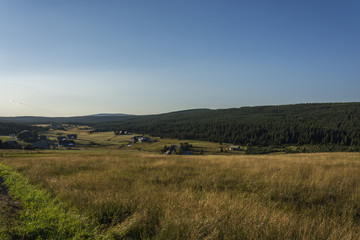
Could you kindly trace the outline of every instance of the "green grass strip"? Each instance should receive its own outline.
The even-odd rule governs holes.
[[[7,166],[0,164],[0,174],[4,180],[4,184],[9,188],[9,194],[15,199],[21,202],[20,221],[19,226],[15,226],[11,231],[12,236],[19,236],[25,239],[79,239],[108,239],[108,237],[104,235],[100,235],[96,228],[90,224],[88,219],[84,218],[77,214],[59,200],[51,197],[49,193],[44,190],[39,189],[29,183],[28,180],[18,173]]]

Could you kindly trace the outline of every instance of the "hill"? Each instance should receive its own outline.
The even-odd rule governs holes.
[[[99,123],[95,125],[97,131],[120,130],[124,130],[164,137],[184,139],[193,139],[217,142],[225,142],[253,146],[270,146],[315,144],[322,145],[333,145],[352,146],[357,149],[360,144],[360,103],[325,103],[323,104],[303,104],[271,106],[247,107],[215,110],[205,109],[189,110],[156,115],[140,116],[133,118],[126,118],[110,123]]]
[[[196,109],[173,112],[162,114],[140,116],[121,114],[109,114],[103,113],[94,115],[70,117],[0,117],[0,122],[6,122],[26,124],[32,124],[56,122],[89,125],[94,127],[96,131],[105,131],[122,130],[162,137],[184,139],[201,140],[215,142],[223,142],[251,146],[261,146],[306,145],[346,146],[357,152],[360,148],[360,103],[317,103],[313,104],[303,104],[272,106],[247,107],[215,110],[207,109]]]
[[[64,123],[81,124],[92,124],[105,122],[116,121],[121,120],[127,118],[131,118],[135,117],[133,115],[119,114],[96,114],[94,115],[81,116],[67,117],[46,117],[30,116],[8,117],[0,117],[0,122],[22,123],[31,124],[36,124],[56,122]]]
[[[0,122],[0,135],[8,135],[18,133],[25,130],[31,130],[29,131],[37,130],[35,131],[43,130],[43,128],[39,127],[32,126],[25,124],[16,123],[4,122]]]

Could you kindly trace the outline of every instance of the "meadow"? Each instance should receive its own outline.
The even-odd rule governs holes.
[[[4,152],[0,162],[12,168],[30,180],[31,184],[45,190],[92,223],[102,233],[110,239],[358,239],[360,235],[360,153],[326,153],[259,155],[203,155],[183,156],[175,155],[167,156],[144,151],[116,149],[112,150],[52,151],[25,152],[13,151]]]
[[[228,151],[230,144],[226,143],[221,144],[212,142],[196,140],[182,140],[178,139],[162,138],[146,135],[144,136],[150,137],[156,141],[149,143],[131,143],[131,137],[142,135],[141,134],[119,135],[115,135],[113,131],[107,132],[91,132],[87,130],[81,130],[84,126],[76,126],[68,125],[65,130],[51,130],[45,133],[45,134],[49,140],[56,141],[58,136],[65,136],[68,134],[77,134],[78,138],[76,141],[76,149],[87,150],[120,150],[118,149],[127,150],[135,150],[148,152],[161,153],[161,151],[165,145],[179,145],[182,143],[187,142],[193,146],[191,150],[194,154],[204,153],[205,154],[230,154]],[[244,152],[232,152],[231,154],[244,154]],[[224,148],[225,152],[220,152],[220,148]]]

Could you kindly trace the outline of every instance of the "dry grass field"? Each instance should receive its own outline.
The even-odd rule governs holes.
[[[102,231],[108,233],[114,239],[359,239],[360,233],[360,153],[333,153],[239,156],[210,155],[206,156],[168,156],[140,151],[127,151],[67,151],[31,153],[6,152],[0,162],[10,166],[30,179],[31,183],[45,189],[96,223]]]

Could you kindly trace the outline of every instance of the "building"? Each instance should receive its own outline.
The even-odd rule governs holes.
[[[140,142],[151,142],[151,139],[148,137],[141,137],[137,140]]]
[[[165,146],[163,150],[165,152],[163,153],[167,155],[171,154],[175,154],[176,152],[179,148],[179,146],[177,145],[172,145],[168,146]]]
[[[142,136],[135,136],[131,138],[131,141],[135,143],[139,141],[140,138],[142,138]]]
[[[115,135],[126,135],[129,133],[125,130],[120,130],[118,131],[114,131],[115,133]]]
[[[75,142],[72,140],[67,140],[66,138],[58,142],[59,147],[60,146],[67,147],[73,147],[75,146]]]
[[[229,150],[232,151],[240,151],[241,150],[240,146],[237,146],[233,145],[229,147]]]
[[[58,142],[68,139],[64,136],[59,136],[57,137],[58,141]]]
[[[68,134],[67,137],[69,139],[77,139],[77,134]]]

